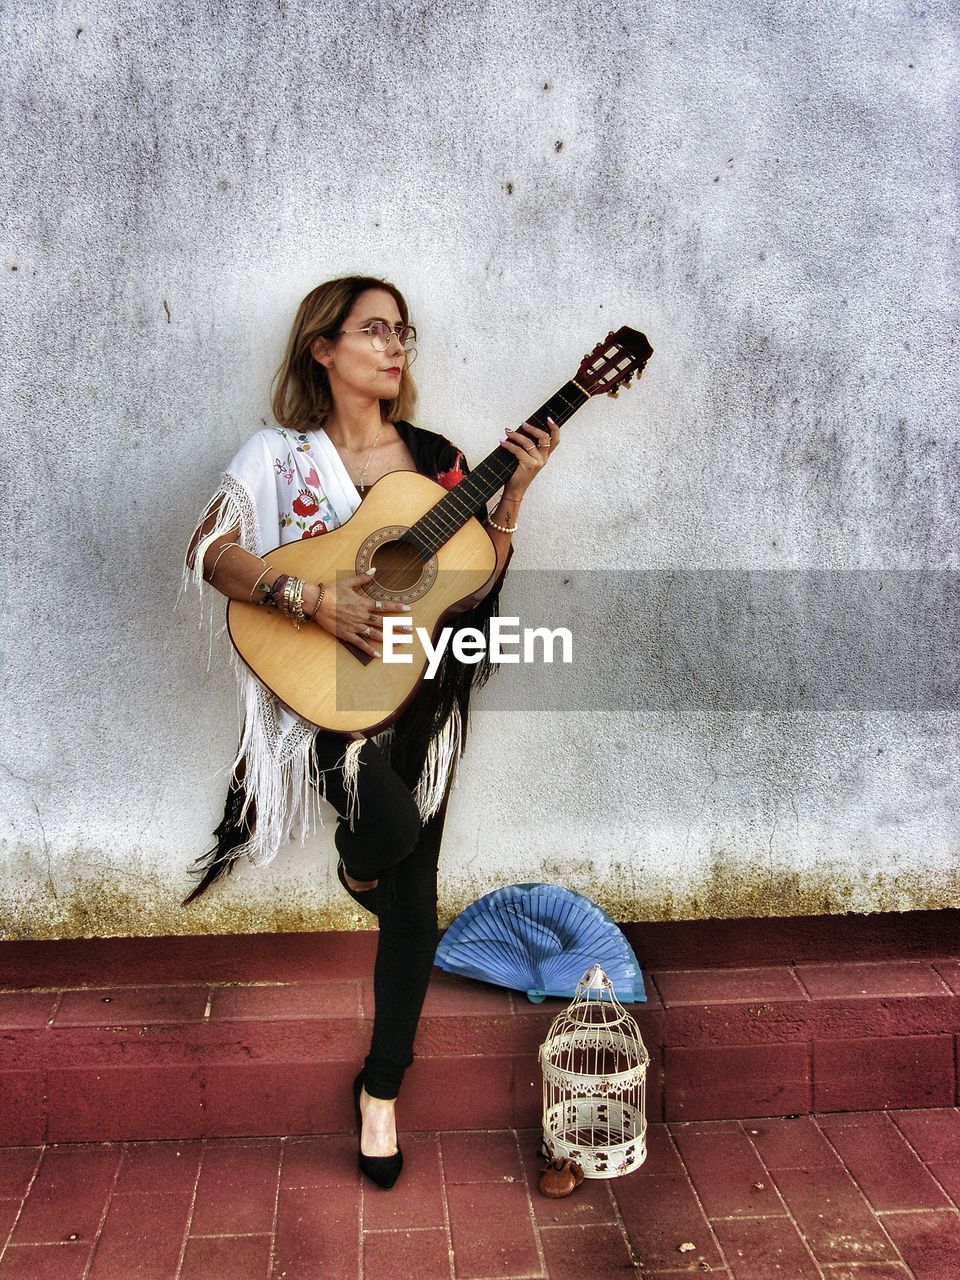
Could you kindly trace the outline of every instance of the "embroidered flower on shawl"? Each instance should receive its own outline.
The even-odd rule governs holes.
[[[451,490],[465,478],[465,474],[460,467],[460,463],[463,458],[463,453],[458,451],[457,456],[452,466],[449,470],[437,473],[436,478],[437,482],[445,488]]]
[[[304,531],[302,535],[302,539],[318,536],[327,532],[327,526],[323,520],[317,520]]]
[[[299,515],[303,517],[314,515],[319,509],[319,504],[315,495],[307,489],[301,489],[292,504],[293,510]]]

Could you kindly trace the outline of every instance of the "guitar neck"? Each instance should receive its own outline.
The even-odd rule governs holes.
[[[435,554],[470,518],[484,510],[488,501],[510,479],[519,462],[507,449],[499,446],[406,532],[401,540],[414,546],[425,561]],[[556,392],[526,420],[543,429],[547,429],[547,419],[551,418],[561,427],[591,397],[571,379]]]

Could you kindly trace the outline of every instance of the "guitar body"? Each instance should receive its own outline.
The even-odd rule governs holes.
[[[435,636],[447,614],[458,612],[489,582],[497,563],[492,541],[476,518],[470,518],[424,563],[399,538],[446,495],[446,489],[418,473],[401,471],[385,475],[370,488],[350,521],[329,533],[280,546],[262,557],[272,567],[310,582],[331,582],[375,568],[376,573],[362,589],[371,597],[371,612],[377,599],[410,605],[413,624]],[[414,694],[428,663],[418,639],[397,648],[397,653],[412,656],[412,663],[383,662],[348,646],[309,620],[298,629],[288,617],[254,604],[231,600],[226,611],[230,638],[245,664],[290,710],[322,729],[344,734],[377,732],[395,721]]]
[[[375,575],[360,588],[370,596],[371,611],[377,599],[409,605],[414,628],[422,628],[434,639],[447,616],[462,611],[491,580],[496,566],[496,551],[488,534],[471,513],[482,509],[515,472],[517,458],[499,446],[450,491],[416,472],[393,472],[373,484],[350,521],[332,532],[281,546],[263,557],[271,567],[305,581],[330,583],[375,568]],[[310,621],[298,629],[282,613],[245,602],[229,601],[227,616],[231,640],[245,664],[290,710],[320,728],[345,735],[374,733],[389,726],[402,713],[427,669],[427,658],[419,638],[395,648],[396,655],[411,656],[411,662],[384,662],[342,642]],[[624,326],[611,333],[582,360],[574,376],[526,420],[543,429],[551,418],[560,426],[594,395],[615,395],[642,372],[653,350],[643,334]]]

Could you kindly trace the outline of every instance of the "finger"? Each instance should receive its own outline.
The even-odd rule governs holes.
[[[355,576],[338,580],[336,585],[342,587],[355,589],[364,586],[369,585],[370,579],[375,576],[376,569],[371,568]]]
[[[412,635],[414,624],[412,619],[389,614],[388,618],[370,624],[372,631],[378,633],[382,636],[387,629],[386,623],[389,619],[391,634],[405,636]]]
[[[350,646],[358,649],[372,657],[382,657],[381,653],[370,641],[373,637],[367,638],[352,628],[337,632],[340,639]]]
[[[378,633],[373,626],[366,624],[357,629],[355,644],[366,652],[377,657],[381,656],[381,648],[383,641],[382,631]]]
[[[534,465],[536,450],[528,441],[526,445],[518,444],[509,439],[505,439],[500,442],[500,446],[508,451],[518,458],[521,464]]]
[[[552,437],[550,431],[537,426],[531,425],[528,432],[523,438],[523,442],[534,447],[541,456],[541,462],[547,457],[552,444]]]
[[[388,614],[381,617],[371,615],[356,624],[357,631],[363,636],[372,635],[382,638],[385,630],[385,623],[388,617],[391,621],[391,632],[404,634],[413,629],[413,622],[411,618],[392,614]]]
[[[549,435],[548,431],[544,428],[531,421],[526,421],[519,430],[520,434],[529,438],[534,438],[540,435]]]
[[[388,616],[392,621],[391,629],[395,633],[406,634],[413,629],[413,620],[405,616],[393,614],[388,614],[381,617],[374,615],[369,615],[354,624],[355,630],[364,637],[377,636],[382,639],[385,630],[384,623]]]
[[[391,636],[405,643],[412,634],[412,624],[402,623],[391,628]],[[366,637],[370,643],[382,645],[385,635],[385,628],[381,625],[371,626],[370,635]]]
[[[385,602],[381,600],[377,600],[374,605],[376,612],[371,616],[375,618],[377,614],[388,615],[401,615],[408,614],[412,611],[410,605],[406,604],[390,602]]]

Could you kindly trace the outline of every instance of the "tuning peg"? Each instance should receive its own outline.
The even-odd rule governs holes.
[[[606,336],[606,341],[610,341],[613,337],[613,331],[609,331],[607,335]]]
[[[607,393],[611,398],[617,398],[619,394],[619,389],[614,389]]]

